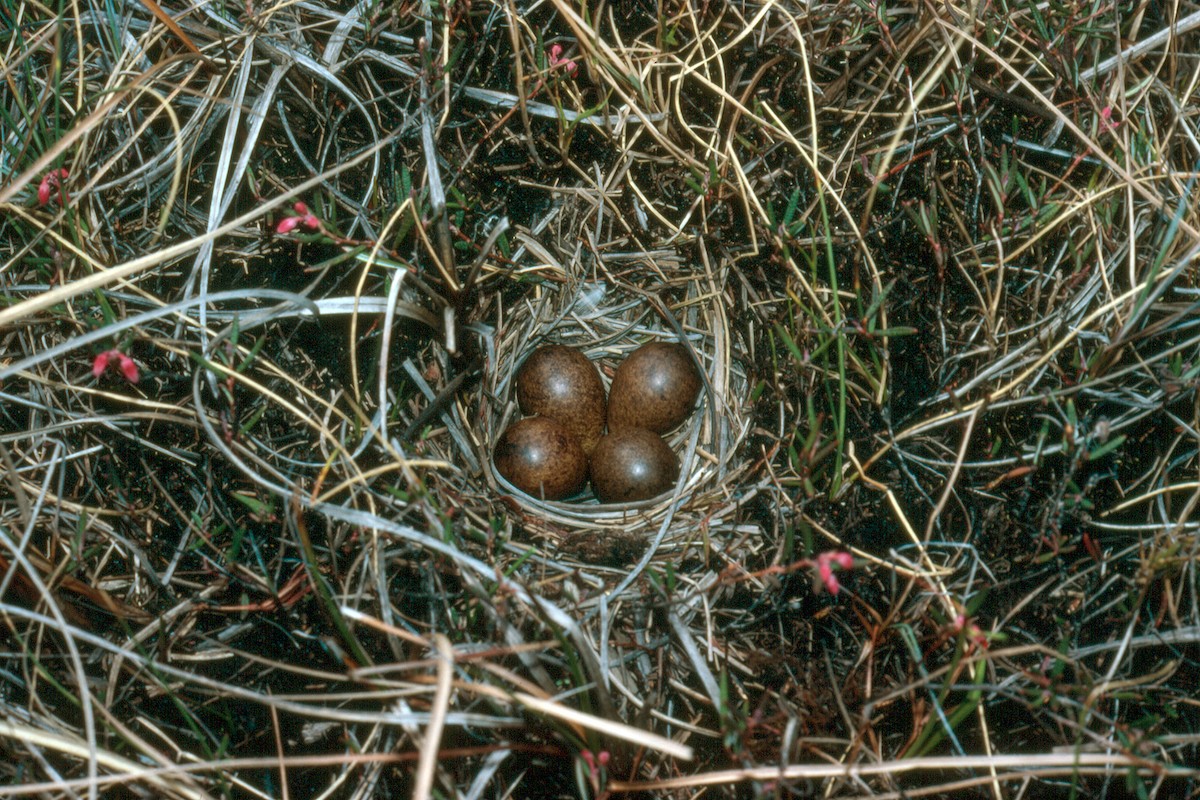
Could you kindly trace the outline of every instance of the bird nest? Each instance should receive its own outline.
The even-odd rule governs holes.
[[[737,491],[737,477],[746,470],[741,444],[748,430],[746,372],[723,300],[725,276],[720,267],[691,267],[672,251],[649,254],[601,257],[592,270],[577,260],[554,268],[518,304],[503,311],[497,331],[495,357],[483,380],[487,402],[480,437],[487,447],[485,474],[492,490],[521,513],[525,529],[535,536],[548,537],[591,560],[624,560],[655,540],[660,548],[677,549],[709,533]],[[506,427],[521,416],[515,396],[514,375],[525,358],[539,345],[560,344],[577,349],[599,367],[607,392],[614,370],[635,348],[652,341],[684,342],[704,375],[701,396],[694,413],[665,439],[680,458],[680,475],[672,490],[650,500],[621,504],[602,504],[589,492],[569,502],[546,501],[519,491],[495,470],[490,450]]]

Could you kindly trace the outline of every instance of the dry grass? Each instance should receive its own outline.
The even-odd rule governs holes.
[[[5,95],[0,110],[0,750],[0,796],[211,798],[699,796],[960,797],[1200,797],[1200,503],[1198,100],[1200,14],[1191,5],[774,3],[467,3],[0,3]],[[672,440],[685,465],[670,499],[626,508],[539,502],[509,490],[490,468],[491,439],[514,412],[507,385],[523,354],[543,339],[578,344],[609,374],[625,351],[655,337],[685,340],[707,376],[702,409]],[[835,551],[855,555],[836,595],[818,566]]]

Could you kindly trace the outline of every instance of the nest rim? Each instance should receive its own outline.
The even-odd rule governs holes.
[[[490,402],[484,414],[481,461],[488,488],[526,513],[561,528],[650,532],[673,523],[696,506],[705,505],[743,471],[735,462],[750,425],[743,412],[748,380],[742,359],[734,356],[719,293],[698,291],[700,281],[715,282],[706,272],[677,273],[672,285],[653,294],[626,282],[568,279],[540,286],[538,299],[527,301],[498,324],[495,357],[485,377],[485,393]],[[680,475],[671,488],[653,498],[624,503],[599,503],[590,486],[574,497],[554,502],[520,491],[496,470],[493,457],[494,443],[507,426],[521,417],[514,392],[514,376],[526,358],[541,345],[561,344],[578,350],[599,369],[607,398],[615,366],[633,350],[653,340],[683,343],[702,377],[702,391],[688,419],[662,437],[680,458]],[[684,292],[679,302],[669,303],[665,289]],[[664,273],[658,267],[650,274],[658,282]]]

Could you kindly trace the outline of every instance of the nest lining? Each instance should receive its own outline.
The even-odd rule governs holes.
[[[491,489],[517,505],[529,517],[570,532],[601,531],[646,537],[668,524],[666,542],[696,530],[696,520],[727,500],[731,484],[742,471],[740,446],[750,426],[743,407],[748,385],[745,368],[734,349],[720,287],[723,277],[681,266],[676,258],[656,258],[652,265],[635,262],[610,264],[609,276],[619,271],[620,280],[606,280],[586,275],[578,262],[561,267],[556,281],[542,283],[522,304],[506,311],[498,326],[495,359],[485,378],[485,393],[489,402],[482,419],[485,474]],[[491,447],[509,424],[520,417],[512,381],[523,360],[538,346],[554,343],[574,347],[599,366],[607,393],[613,370],[636,348],[650,341],[684,341],[702,372],[704,384],[698,406],[684,424],[664,437],[680,458],[680,479],[673,490],[650,500],[624,504],[602,504],[588,491],[579,499],[563,502],[546,501],[523,493],[498,474],[492,462]]]

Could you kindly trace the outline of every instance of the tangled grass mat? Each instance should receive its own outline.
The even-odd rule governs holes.
[[[1196,35],[1200,14],[1186,5],[569,2],[0,3],[0,255],[0,792],[45,797],[274,798],[459,797],[1185,797],[1197,795],[1200,659],[1198,440]],[[684,466],[668,496],[625,507],[539,501],[507,487],[490,464],[495,436],[516,415],[511,378],[527,352],[543,341],[579,346],[608,379],[624,354],[648,340],[684,341],[706,377],[698,410],[670,439]]]

